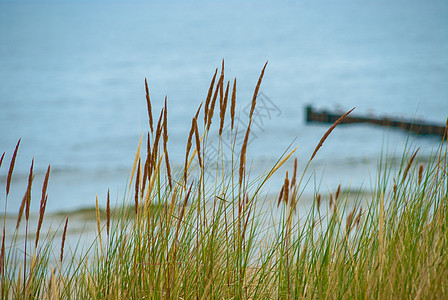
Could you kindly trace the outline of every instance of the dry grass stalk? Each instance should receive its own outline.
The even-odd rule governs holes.
[[[37,226],[35,243],[35,247],[37,247],[41,227],[46,207],[48,195],[46,193],[49,178],[50,170],[50,166],[49,164],[45,177],[42,192],[42,196],[40,204],[39,217],[38,226]]]
[[[4,266],[5,248],[5,227],[3,227],[2,242],[0,257],[0,273],[2,277],[1,278],[3,284]]]
[[[110,229],[110,220],[111,216],[110,207],[110,193],[108,188],[107,195],[107,202],[106,211],[107,222],[106,224],[107,234],[109,237]]]
[[[283,198],[284,189],[284,185],[282,185],[282,188],[281,188],[278,200],[277,208],[279,206]]]
[[[423,168],[423,163],[421,163],[419,167],[419,171],[418,180],[419,185],[421,184],[423,176],[424,166]]]
[[[338,199],[340,194],[341,188],[341,184],[339,184],[335,195],[335,201],[336,203]]]
[[[447,139],[448,135],[448,119],[447,117],[445,128],[444,135],[443,133],[442,141],[445,140],[447,140],[448,138]]]
[[[49,179],[50,171],[50,167],[51,169],[50,164],[47,169],[47,170],[44,181],[42,191],[42,195],[41,202],[47,195],[46,193]]]
[[[219,99],[220,107],[222,107],[224,99],[223,92],[224,94],[223,88],[224,76],[224,61],[221,69],[221,73],[222,81],[219,82],[220,86],[219,87]]]
[[[209,107],[210,102],[213,90],[214,85],[218,70],[218,68],[216,68],[214,75],[210,84],[210,85],[205,103],[204,114],[204,125],[206,125],[207,124]]]
[[[143,194],[145,189],[146,183],[147,180],[150,179],[151,175],[151,167],[152,169],[151,161],[152,163],[151,155],[150,138],[149,133],[148,131],[147,138],[147,155],[143,169],[143,174],[141,192],[141,198],[143,198]]]
[[[156,134],[153,145],[153,148],[158,148],[158,146],[163,129],[163,125],[162,120],[164,116],[164,109],[163,107],[160,113],[156,129]]]
[[[0,167],[1,167],[5,154],[5,153],[4,151],[0,159]]]
[[[317,202],[318,210],[320,208],[321,204],[321,195],[320,192],[317,196]]]
[[[297,195],[297,190],[298,190],[296,186],[294,186],[291,190],[290,197],[291,201],[290,206],[294,208],[294,213],[296,210],[296,201],[298,200]]]
[[[19,227],[25,206],[27,194],[27,192],[26,192],[22,200],[20,208],[19,207],[19,212],[17,220],[16,229]]]
[[[347,234],[351,231],[353,218],[354,214],[356,208],[353,208],[349,214],[346,219],[346,232]]]
[[[406,178],[410,168],[419,150],[419,147],[414,153],[409,161],[407,166],[404,172],[402,181],[404,182]]]
[[[145,84],[146,96],[147,108],[148,112],[149,122],[151,133],[153,133],[153,119],[151,103],[149,94],[149,90],[147,80],[145,77]]]
[[[255,88],[250,111],[249,119],[252,119],[252,116],[255,109],[256,103],[256,98],[257,100],[259,90],[266,67],[268,63],[269,62],[266,62],[262,70],[257,83],[256,88]]]
[[[341,123],[355,108],[352,108],[352,109],[342,116],[337,120],[334,123],[326,132],[323,136],[318,144],[315,149],[309,161],[311,161],[315,156],[322,145],[329,135],[334,129],[337,125]]]
[[[163,124],[163,142],[165,161],[167,169],[167,174],[170,187],[171,188],[172,188],[172,184],[171,171],[168,154],[167,145],[168,140],[167,121],[167,97],[165,97],[164,119]]]
[[[288,171],[286,171],[286,175],[284,183],[284,199],[283,199],[286,205],[287,203],[288,205],[289,195],[289,187],[290,183],[288,177]]]
[[[211,125],[213,116],[214,114],[214,110],[216,103],[217,96],[220,89],[222,89],[223,75],[222,73],[221,75],[218,82],[212,101],[211,101],[208,113],[207,130],[209,130]]]
[[[252,202],[249,202],[249,197],[247,193],[245,195],[245,200],[243,204],[244,209],[246,210],[246,207],[249,206],[249,209],[248,209],[246,218],[243,229],[242,234],[242,239],[244,242],[245,234],[247,230],[248,221],[252,211],[253,206],[252,204],[251,206]]]
[[[287,155],[278,163],[275,166],[268,174],[266,178],[267,179],[268,179],[290,158],[295,152],[298,148],[298,146],[297,146]]]
[[[42,200],[40,204],[39,217],[38,226],[36,231],[35,246],[37,249],[37,246],[39,239],[40,232],[41,226],[43,222],[43,219],[47,202],[48,195],[47,197],[46,195],[44,199],[43,197],[43,202]]]
[[[291,188],[296,185],[297,168],[298,160],[297,162],[297,157],[295,157],[294,162],[293,176],[291,182]]]
[[[29,219],[30,202],[31,198],[31,190],[32,182],[34,177],[33,172],[34,161],[34,157],[33,157],[28,180],[28,185],[26,193],[27,194],[26,199],[26,204],[25,213],[26,221],[30,220]]]
[[[102,237],[101,232],[101,219],[98,201],[98,197],[96,194],[96,219],[98,234],[99,241],[101,253],[101,259],[103,256]]]
[[[187,146],[185,159],[184,176],[184,183],[186,184],[188,168],[188,162],[189,154],[192,144],[192,139],[194,132],[195,126],[195,122],[196,118],[193,118],[192,120],[192,124],[190,129],[189,136],[187,142]]]
[[[168,156],[168,152],[165,148],[165,159],[167,171],[167,175],[170,188],[171,190],[172,188],[172,180],[170,164]]]
[[[53,267],[51,267],[50,270],[50,280],[49,282],[47,298],[50,299],[59,299],[59,294],[54,271]]]
[[[8,172],[6,190],[6,196],[8,196],[10,188],[10,186],[12,175],[14,168],[15,162],[17,155],[18,148],[20,143],[21,139],[19,139],[14,151],[10,165],[9,171]]]
[[[224,62],[224,57],[222,60],[222,64],[221,75],[224,76],[224,65],[225,67]]]
[[[167,146],[168,137],[167,128],[167,95],[165,98],[163,114],[163,134],[163,142],[164,150],[166,150]]]
[[[153,162],[151,158],[151,141],[149,131],[147,134],[147,164],[148,162],[149,166],[152,166]],[[150,177],[149,174],[148,177]]]
[[[228,99],[229,87],[230,82],[228,82],[227,85],[224,98],[220,108],[220,122],[219,135],[222,135],[222,132],[224,124],[225,114],[227,106]]]
[[[139,157],[138,162],[138,164],[136,177],[135,184],[135,213],[137,214],[139,199],[139,187],[140,175],[141,161]]]
[[[192,143],[192,138],[195,131],[195,123],[197,126],[197,120],[202,104],[202,102],[198,109],[195,116],[192,120],[191,128],[190,129],[189,136],[187,141],[187,145],[185,161],[184,178],[186,181],[186,176],[188,168],[188,161],[189,153],[191,149]]]
[[[202,106],[202,103],[201,103],[196,113],[194,118],[192,119],[192,123],[189,134],[185,158],[184,175],[184,179],[185,189],[187,180],[188,172],[189,167],[194,157],[194,152],[189,161],[189,154],[191,149],[192,143],[193,134],[195,134],[196,147],[197,149],[196,151],[198,154],[199,165],[202,166],[202,162],[200,150],[200,141],[198,128],[197,123],[197,119],[199,115],[200,110]]]
[[[19,210],[19,214],[17,220],[16,228],[18,228],[19,227],[25,206],[26,206],[26,218],[28,221],[29,213],[29,204],[31,197],[31,190],[33,178],[33,173],[34,157],[32,161],[32,162],[28,179],[28,185],[20,207]]]
[[[234,79],[232,95],[231,100],[231,111],[230,109],[231,117],[231,130],[233,130],[234,124],[235,109],[236,105],[236,78]]]
[[[66,220],[63,233],[62,237],[61,248],[60,260],[62,263],[63,258],[65,242],[66,241],[66,237],[68,222],[68,218],[67,216]]]
[[[196,121],[198,119],[199,113],[201,109],[203,103],[201,101],[201,103],[198,108],[194,118],[196,118]]]
[[[247,128],[243,144],[241,150],[240,159],[239,178],[239,184],[241,187],[243,181],[245,165],[246,161],[246,155],[247,147],[250,131],[251,122],[249,122],[248,128]]]
[[[138,160],[140,157],[141,144],[143,139],[143,134],[141,138],[142,139],[140,139],[136,154],[135,155],[133,164],[131,172],[130,180],[129,185],[129,192],[132,186],[135,170],[136,169]]]
[[[393,190],[395,196],[397,193],[397,185],[395,179],[396,178],[393,178],[394,185],[393,186]]]
[[[158,158],[158,147],[160,139],[162,132],[162,118],[164,114],[164,109],[162,109],[160,114],[156,130],[156,134],[155,139],[153,145],[153,150],[152,159],[153,165],[154,167],[157,162]]]
[[[354,221],[354,226],[359,226],[359,224],[362,214],[362,207],[361,207],[358,214],[357,215]]]
[[[222,105],[223,101],[223,90],[224,74],[224,59],[222,59],[222,63],[221,72],[222,81],[220,83],[220,90],[219,88],[220,94],[220,105]]]
[[[151,178],[152,174],[152,170],[155,169],[155,162],[153,159],[151,149],[151,142],[149,138],[149,133],[148,131],[147,148],[147,156],[146,160],[145,165],[147,165],[147,175],[146,177],[149,181]]]
[[[329,205],[330,209],[332,208],[334,203],[333,195],[334,194],[330,193]]]
[[[193,119],[194,133],[195,133],[196,147],[198,153],[197,154],[199,162],[199,164],[202,168],[201,151],[200,142],[200,138],[197,124],[197,120],[195,119]]]

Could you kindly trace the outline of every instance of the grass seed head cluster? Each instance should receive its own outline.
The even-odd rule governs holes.
[[[111,208],[109,190],[105,213],[99,206],[97,197],[95,210],[97,229],[95,241],[83,252],[73,250],[68,255],[65,245],[69,217],[65,219],[61,240],[55,235],[41,235],[47,201],[47,188],[50,172],[49,165],[43,184],[37,229],[34,235],[29,234],[29,212],[33,179],[33,161],[30,168],[28,184],[18,216],[16,228],[6,228],[6,209],[10,188],[20,140],[13,153],[6,178],[5,193],[1,199],[5,203],[0,266],[2,299],[70,298],[111,299],[174,298],[190,299],[233,298],[239,299],[334,298],[448,298],[448,221],[447,210],[448,190],[446,145],[444,141],[428,162],[418,164],[417,150],[410,157],[405,151],[398,173],[392,170],[386,157],[382,158],[376,186],[372,193],[361,194],[353,200],[348,192],[341,190],[341,186],[327,197],[316,191],[313,203],[300,218],[298,211],[308,167],[329,135],[351,110],[333,124],[317,144],[302,173],[298,174],[297,157],[290,177],[287,170],[283,185],[279,187],[278,202],[272,201],[272,210],[277,209],[278,221],[268,226],[260,221],[267,215],[259,210],[261,201],[267,201],[263,191],[265,184],[294,153],[297,148],[283,154],[265,174],[252,181],[248,176],[246,156],[250,154],[248,142],[259,89],[267,65],[263,67],[254,91],[247,126],[243,131],[235,120],[235,110],[237,98],[236,79],[225,81],[223,60],[221,71],[215,70],[206,98],[192,119],[182,168],[171,169],[168,145],[168,109],[167,98],[155,124],[148,85],[145,79],[149,129],[146,135],[146,152],[142,148],[144,138],[140,140],[133,164],[127,192],[122,202]],[[216,114],[220,116],[216,126],[221,137],[226,121],[230,124],[232,147],[231,153],[224,153],[222,138],[216,140],[218,152],[212,177],[205,157],[209,143],[212,139],[212,121]],[[231,158],[231,171],[225,172],[223,154]],[[19,241],[19,226],[26,226],[25,241]],[[5,231],[13,232],[11,240],[5,240]],[[60,255],[55,255],[53,247],[60,244]],[[241,148],[236,150],[237,139],[243,140]],[[0,160],[0,169],[6,157],[4,152]],[[21,224],[25,209],[25,225]]]

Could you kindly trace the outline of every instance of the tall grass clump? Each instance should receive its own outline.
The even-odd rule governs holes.
[[[1,298],[136,299],[153,298],[194,299],[233,298],[237,299],[336,298],[350,299],[419,298],[448,298],[448,221],[447,210],[448,190],[446,141],[442,142],[438,150],[429,161],[420,162],[417,151],[403,153],[401,167],[396,172],[384,156],[373,191],[354,198],[339,186],[334,194],[322,195],[317,191],[309,208],[300,204],[309,166],[328,136],[350,111],[334,123],[323,136],[300,173],[296,157],[293,170],[288,170],[275,198],[270,200],[264,191],[265,183],[293,157],[296,149],[288,150],[265,173],[251,179],[247,159],[250,154],[249,138],[259,90],[266,66],[262,70],[255,87],[246,127],[234,121],[237,97],[236,80],[225,80],[223,63],[220,71],[216,69],[205,99],[192,119],[186,146],[184,163],[172,169],[170,165],[168,143],[168,102],[166,98],[159,115],[154,117],[148,84],[145,79],[149,129],[140,139],[123,203],[111,209],[109,190],[105,213],[99,206],[97,197],[95,210],[97,229],[95,241],[82,253],[76,248],[67,253],[65,242],[69,218],[61,222],[59,230],[63,235],[47,234],[43,240],[39,240],[47,200],[46,189],[50,172],[50,166],[44,181],[37,230],[34,242],[28,238],[29,209],[33,179],[33,162],[16,228],[3,228],[1,255]],[[4,221],[15,160],[19,142],[11,158],[6,185]],[[223,127],[228,124],[232,151],[223,148]],[[26,228],[25,241],[17,239],[24,208]],[[207,155],[211,146],[218,152],[211,161]],[[268,201],[272,204],[268,212],[260,207]],[[5,240],[5,230],[13,232],[11,239]],[[55,245],[61,250],[54,254]],[[0,168],[5,159],[2,154]],[[264,222],[271,218],[276,221]]]

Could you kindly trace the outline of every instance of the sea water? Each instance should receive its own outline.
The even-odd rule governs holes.
[[[243,124],[261,68],[268,61],[261,91],[270,111],[254,127],[247,158],[254,178],[278,159],[288,146],[299,146],[296,153],[301,171],[329,124],[305,124],[304,112],[305,105],[345,112],[356,106],[354,114],[397,117],[445,124],[448,113],[448,1],[369,1],[342,0],[336,1],[170,1],[161,3],[154,1],[137,2],[81,1],[0,1],[0,154],[6,152],[0,171],[0,186],[4,186],[11,156],[17,141],[21,139],[7,210],[15,213],[25,192],[31,160],[34,156],[34,173],[32,209],[38,211],[42,182],[47,166],[51,164],[48,204],[48,211],[68,211],[94,205],[96,194],[101,205],[105,205],[107,189],[111,191],[112,200],[122,201],[140,136],[148,131],[144,79],[148,78],[155,119],[162,108],[165,95],[168,100],[169,141],[168,146],[173,169],[180,168],[183,162],[189,126],[199,104],[204,101],[214,72],[224,57],[226,81],[237,77],[237,117]],[[426,159],[441,142],[437,137],[413,137],[400,130],[357,124],[337,127],[319,151],[306,178],[305,194],[311,195],[316,185],[323,192],[335,190],[340,183],[345,188],[370,190],[375,177],[379,158],[386,153],[398,162],[407,142],[411,150],[420,146],[419,153]],[[266,186],[266,193],[278,193],[285,174],[284,170]],[[5,192],[1,190],[0,199],[3,207]],[[292,173],[292,162],[286,166]]]

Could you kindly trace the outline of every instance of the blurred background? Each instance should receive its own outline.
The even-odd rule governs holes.
[[[0,1],[0,153],[7,152],[0,173],[0,182],[4,185],[10,160],[17,141],[21,140],[7,211],[16,212],[25,191],[31,159],[35,157],[35,174],[32,207],[38,211],[42,182],[47,166],[51,163],[48,211],[72,210],[94,205],[96,193],[101,204],[105,204],[107,188],[111,190],[112,199],[122,200],[140,136],[148,130],[144,82],[148,78],[154,114],[158,115],[166,95],[168,96],[169,150],[174,168],[182,164],[191,119],[200,103],[205,99],[213,73],[224,57],[226,80],[237,78],[237,110],[243,120],[263,64],[269,61],[261,88],[264,97],[274,110],[253,131],[254,137],[249,146],[248,159],[255,175],[273,164],[289,145],[300,146],[296,154],[302,169],[329,124],[305,124],[304,109],[308,103],[318,108],[343,111],[356,107],[354,114],[397,117],[444,124],[448,114],[448,2],[415,0],[381,1],[169,1],[161,3],[154,1],[98,1]],[[344,188],[369,190],[375,178],[379,156],[386,153],[399,162],[409,134],[397,129],[358,124],[338,127],[327,140],[315,159],[312,169],[316,171],[305,191],[312,195],[315,181],[322,191],[335,190],[340,183]],[[409,141],[423,157],[428,157],[440,143],[440,137],[411,137]],[[266,192],[278,193],[284,173],[267,185]],[[5,194],[2,190],[0,198],[3,204]]]

